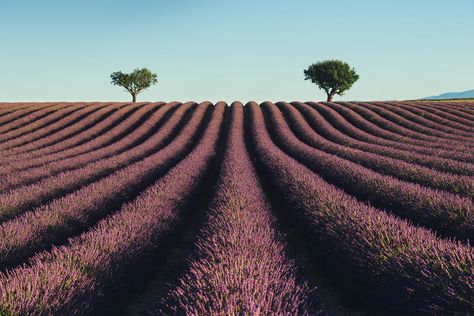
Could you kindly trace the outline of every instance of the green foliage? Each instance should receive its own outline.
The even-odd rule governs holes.
[[[310,80],[326,92],[329,102],[332,101],[332,97],[337,94],[342,96],[345,91],[351,88],[354,83],[359,79],[359,76],[354,69],[344,62],[339,60],[326,60],[310,65],[308,69],[304,70],[305,80]]]
[[[136,101],[136,97],[139,93],[148,88],[152,85],[157,83],[157,74],[153,73],[146,68],[139,69],[137,68],[131,73],[122,73],[121,71],[115,72],[111,74],[111,83],[122,87],[132,95],[132,101],[135,102]]]

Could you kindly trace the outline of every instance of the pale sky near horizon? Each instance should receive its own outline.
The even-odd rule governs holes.
[[[158,84],[139,96],[139,101],[149,100],[210,101],[321,100],[325,98],[324,93],[309,82],[304,80],[303,69],[313,62],[328,59],[341,59],[354,66],[361,78],[344,97],[336,96],[335,100],[382,100],[418,98],[447,92],[474,89],[474,0],[405,0],[391,1],[377,0],[342,1],[297,0],[291,1],[267,0],[195,0],[147,0],[135,1],[113,0],[30,1],[24,0],[10,1],[0,0],[0,101],[128,101],[130,97],[120,88],[110,84],[110,73],[119,70],[128,72],[138,67],[147,67],[158,74]]]

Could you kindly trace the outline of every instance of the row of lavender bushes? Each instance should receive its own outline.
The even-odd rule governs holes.
[[[97,111],[91,111],[82,118],[77,121],[64,122],[64,128],[57,131],[47,137],[42,137],[32,142],[30,142],[22,146],[18,146],[4,151],[3,154],[4,160],[6,157],[17,156],[23,153],[42,150],[44,152],[48,153],[56,148],[64,148],[67,144],[71,147],[83,141],[83,134],[89,130],[93,130],[94,126],[110,119],[116,113],[125,108],[131,108],[119,103],[113,103],[109,105],[101,107],[97,107]]]
[[[458,102],[454,102],[447,100],[449,101],[444,101],[441,103],[437,101],[410,101],[409,103],[417,106],[421,106],[438,109],[444,112],[454,113],[454,115],[458,115],[456,113],[460,111],[467,113],[470,113],[474,115],[474,111],[472,109],[472,104],[469,102],[463,102],[465,101]]]
[[[474,208],[473,203],[470,199],[445,192],[431,189],[412,183],[404,182],[390,176],[379,174],[360,165],[327,153],[312,147],[300,141],[291,131],[281,112],[267,110],[277,108],[268,103],[263,104],[269,117],[269,124],[276,142],[287,152],[296,159],[306,164],[310,169],[319,174],[325,179],[360,199],[393,212],[401,217],[408,218],[414,222],[436,230],[446,236],[452,236],[457,238],[474,240]]]
[[[70,194],[62,197],[23,215],[3,223],[0,227],[0,268],[10,267],[23,262],[37,251],[49,246],[86,229],[100,219],[108,215],[109,211],[118,205],[124,200],[129,200],[135,196],[148,184],[168,170],[188,153],[199,134],[199,127],[202,126],[205,115],[209,108],[208,104],[200,105],[188,123],[171,143],[156,153],[117,172]]]
[[[144,148],[146,142],[146,138],[153,132],[169,111],[173,108],[172,105],[164,105],[139,126],[138,128],[121,139],[107,146],[102,147],[92,151],[88,151],[80,155],[73,156],[47,163],[44,163],[37,167],[28,168],[24,166],[21,171],[11,172],[4,175],[0,175],[0,192],[9,191],[17,187],[28,185],[38,181],[70,170],[87,167],[90,173],[94,167],[92,163],[96,162],[95,165],[101,164],[99,160],[110,159],[105,162],[114,161],[109,164],[117,168],[124,164],[128,164],[126,159],[133,159],[134,155],[138,157],[142,153],[136,149]],[[184,113],[185,107],[177,113],[176,118],[169,121],[168,125],[175,126]],[[165,138],[166,135],[159,135]],[[150,145],[153,142],[149,141]],[[13,167],[18,168],[18,165]],[[95,169],[99,168],[96,165]]]
[[[67,246],[55,248],[50,252],[38,254],[30,264],[10,271],[0,276],[0,313],[7,315],[83,315],[91,312],[104,292],[117,281],[118,276],[123,275],[134,267],[138,260],[153,252],[159,252],[167,236],[175,228],[186,211],[192,211],[192,202],[217,150],[217,145],[226,105],[218,103],[213,111],[212,116],[202,138],[194,150],[164,176],[132,202],[124,205],[118,213],[105,219],[88,232],[71,240]]]
[[[21,110],[12,112],[5,116],[0,119],[1,126],[0,127],[0,133],[5,133],[29,124],[30,124],[36,120],[39,120],[51,113],[62,108],[71,106],[75,106],[80,105],[76,103],[64,105],[57,103],[55,104],[40,104],[42,105],[21,109]],[[36,125],[32,125],[33,128]]]
[[[320,149],[326,152],[362,165],[379,173],[393,176],[401,180],[417,183],[423,186],[429,187],[465,196],[470,198],[474,198],[474,180],[470,177],[450,174],[438,172],[432,169],[383,156],[344,146],[329,141],[312,129],[301,114],[292,106],[286,103],[278,103],[277,106],[284,112],[287,119],[295,134],[302,140],[313,147]],[[265,106],[270,106],[269,111],[278,111],[267,104]]]
[[[454,120],[456,119],[460,122],[472,126],[472,122],[474,119],[474,112],[470,103],[463,103],[455,104],[447,102],[443,102],[443,104],[438,104],[431,102],[426,104],[422,103],[411,102],[407,104],[414,106],[419,107],[435,113],[441,116],[449,116],[449,118]]]
[[[426,135],[427,139],[432,139],[435,141],[451,140],[456,144],[465,145],[469,146],[471,135],[465,131],[459,130],[453,130],[444,125],[437,124],[433,121],[427,120],[420,116],[414,115],[411,113],[400,108],[395,107],[383,104],[384,103],[371,103],[365,102],[363,103],[356,103],[367,109],[392,122],[417,134]]]
[[[120,124],[114,126],[105,132],[93,138],[85,137],[85,142],[76,147],[51,149],[48,153],[41,151],[40,152],[34,151],[15,156],[10,159],[1,160],[6,162],[0,165],[0,176],[8,173],[43,165],[48,163],[76,156],[96,150],[128,137],[128,134],[136,134],[135,130],[144,124],[147,125],[146,117],[163,106],[154,106],[154,104],[150,104],[141,107],[128,116],[126,113],[122,113],[127,116]]]
[[[474,313],[474,252],[472,247],[441,239],[426,229],[414,226],[407,222],[358,201],[325,181],[279,149],[272,141],[267,131],[263,114],[257,104],[251,103],[246,107],[250,115],[250,132],[259,168],[266,176],[270,185],[288,209],[288,216],[298,223],[312,246],[317,256],[322,248],[329,249],[324,255],[334,259],[346,268],[338,269],[338,274],[354,277],[359,281],[356,286],[369,284],[376,298],[388,296],[393,306],[430,313]]]
[[[435,129],[439,129],[447,133],[456,135],[459,133],[464,136],[468,137],[472,137],[474,132],[474,128],[471,126],[457,122],[421,109],[401,103],[397,104],[390,102],[378,102],[372,104],[388,109],[398,114],[403,115],[413,121],[418,122]]]
[[[363,132],[348,122],[339,114],[331,109],[323,107],[317,107],[324,115],[323,115],[314,108],[306,104],[299,102],[293,102],[292,105],[299,110],[313,129],[323,136],[332,141],[347,146],[393,158],[398,159],[417,164],[443,172],[445,172],[462,175],[474,175],[474,165],[468,163],[440,157],[431,154],[419,153],[413,148],[394,147],[392,143]],[[392,142],[400,145],[401,143]]]
[[[319,305],[314,311],[309,309],[308,298],[309,289],[307,285],[298,283],[295,276],[293,263],[285,254],[285,244],[282,237],[275,229],[275,222],[268,202],[261,188],[244,143],[243,108],[242,103],[233,103],[231,111],[231,116],[225,150],[214,197],[195,245],[195,252],[184,275],[177,281],[163,301],[164,308],[156,311],[156,314],[211,315],[300,315],[321,312]]]
[[[174,137],[185,117],[185,114],[192,108],[192,104],[190,103],[179,107],[160,129],[139,145],[135,146],[124,152],[79,168],[64,172],[52,177],[45,178],[40,181],[0,194],[0,222],[18,215],[27,211],[52,199],[56,198],[73,191],[87,184],[98,180],[118,170],[155,152],[164,146]],[[73,165],[82,166],[73,159]]]
[[[16,119],[43,108],[51,107],[53,105],[49,103],[48,104],[44,103],[39,103],[35,106],[31,103],[0,103],[0,124],[5,124],[11,122]]]
[[[399,117],[394,118],[388,111],[378,111],[379,113],[370,110],[366,104],[359,103],[339,102],[345,107],[357,113],[366,119],[380,127],[388,134],[390,133],[402,137],[400,140],[409,140],[422,146],[436,148],[440,148],[462,152],[464,150],[470,147],[468,143],[456,141],[434,136],[407,128],[402,125],[405,121]],[[392,120],[385,118],[390,116]]]
[[[330,109],[342,116],[346,120],[354,127],[362,132],[357,134],[363,137],[381,145],[385,145],[396,148],[410,150],[420,153],[429,155],[433,155],[437,157],[469,162],[473,159],[472,155],[450,149],[434,148],[422,143],[421,144],[415,140],[386,130],[370,121],[348,107],[335,103],[322,103],[308,102],[306,103],[317,110]]]
[[[62,129],[63,127],[74,123],[89,113],[94,112],[101,107],[108,105],[96,106],[86,105],[75,109],[71,107],[60,109],[47,117],[49,119],[47,123],[40,125],[37,120],[28,125],[36,126],[34,129],[30,128],[24,129],[22,128],[0,135],[2,141],[0,144],[0,149],[7,154],[12,148],[24,145],[43,137],[49,136],[51,134]]]

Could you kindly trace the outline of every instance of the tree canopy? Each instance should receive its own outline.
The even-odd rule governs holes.
[[[339,60],[326,60],[310,65],[308,69],[304,70],[305,80],[311,80],[311,82],[316,84],[319,88],[325,91],[327,95],[327,101],[331,102],[334,95],[343,95],[345,91],[351,88],[354,83],[359,79],[359,76],[354,69],[344,62]]]
[[[132,95],[132,101],[136,103],[136,98],[139,93],[148,88],[152,85],[157,83],[157,74],[153,73],[146,68],[139,69],[137,68],[131,73],[123,73],[120,71],[115,72],[111,74],[111,83],[122,87]]]

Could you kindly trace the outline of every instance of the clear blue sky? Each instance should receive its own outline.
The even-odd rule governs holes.
[[[243,0],[239,1],[221,0],[128,0],[40,0],[0,0],[0,101],[129,100],[129,96],[119,88],[110,84],[109,76],[114,70],[130,71],[137,67],[146,67],[158,73],[159,84],[140,95],[138,100],[212,100],[242,100],[298,100],[323,99],[325,94],[303,78],[303,68],[319,60],[336,58],[346,61],[360,73],[360,79],[342,99],[349,100],[402,99],[415,98],[451,91],[474,89],[474,0],[391,0],[328,1],[306,0]]]

